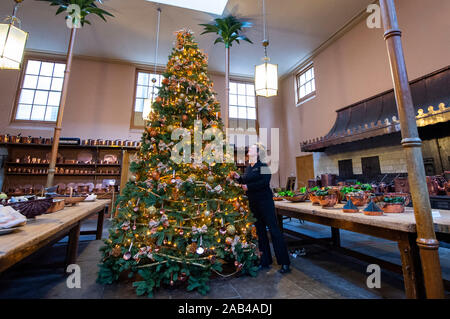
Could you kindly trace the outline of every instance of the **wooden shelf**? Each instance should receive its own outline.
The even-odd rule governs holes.
[[[93,176],[91,177],[100,176],[118,176],[122,175],[120,173],[114,174],[105,174],[96,173],[92,174],[55,174],[55,176],[84,176],[82,177],[89,176]],[[39,176],[46,176],[49,174],[45,173],[24,173],[10,172],[6,172],[5,175],[16,175]]]
[[[77,145],[63,144],[59,144],[59,148],[80,148],[101,149],[113,149],[118,150],[116,149],[131,150],[138,150],[139,148],[140,147],[126,146],[102,145]],[[51,148],[53,144],[44,144],[22,143],[0,143],[0,146],[11,146],[36,147]]]
[[[61,164],[56,164],[56,167],[61,166],[67,166],[96,167],[100,166],[103,167],[121,167],[121,164],[85,164],[77,163],[73,164],[65,163],[59,163]],[[9,162],[5,165],[12,166],[41,166],[39,167],[45,166],[49,166],[49,163],[21,163],[13,162]]]

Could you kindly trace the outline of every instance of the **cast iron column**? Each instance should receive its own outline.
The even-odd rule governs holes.
[[[419,247],[427,298],[444,298],[443,282],[438,251],[439,243],[436,239],[434,228],[423,160],[421,147],[422,143],[418,133],[414,108],[404,58],[400,31],[398,24],[394,0],[380,0],[381,12],[385,31],[384,36],[386,43],[394,86],[402,137],[402,144],[404,148],[407,162],[408,177],[413,204],[417,230],[417,243]]]

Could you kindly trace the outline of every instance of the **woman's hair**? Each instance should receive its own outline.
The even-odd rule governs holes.
[[[267,155],[266,147],[263,144],[259,142],[258,142],[246,147],[246,152],[247,154],[250,148],[251,147],[255,146],[257,151],[257,160],[259,160],[263,162]]]

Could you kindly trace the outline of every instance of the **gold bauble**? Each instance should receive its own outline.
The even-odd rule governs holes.
[[[236,233],[236,229],[234,225],[228,225],[227,228],[227,233],[230,235],[234,235]]]

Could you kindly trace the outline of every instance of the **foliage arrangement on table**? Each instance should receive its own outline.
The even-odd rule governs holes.
[[[282,198],[288,201],[293,202],[303,202],[307,200],[308,196],[308,194],[306,190],[306,187],[304,187],[299,190],[300,191],[294,192],[289,190],[287,191],[283,191],[278,193],[277,195]]]
[[[232,177],[232,172],[238,170],[233,163],[212,163],[204,156],[210,141],[203,141],[204,155],[202,164],[178,164],[171,159],[171,150],[174,146],[171,136],[172,130],[182,127],[188,130],[193,137],[195,119],[201,120],[205,128],[223,129],[223,123],[218,114],[220,107],[207,74],[207,56],[199,50],[191,32],[183,30],[177,33],[176,42],[168,61],[158,96],[152,106],[153,110],[142,137],[142,147],[138,153],[139,159],[130,166],[135,176],[127,184],[117,202],[117,213],[110,231],[110,235],[102,249],[103,255],[97,282],[110,284],[126,274],[135,280],[133,284],[138,295],[152,295],[155,288],[165,285],[177,286],[187,285],[187,290],[196,290],[205,295],[209,290],[208,281],[213,273],[223,276],[238,274],[256,275],[259,256],[256,243],[257,237],[253,223],[254,219],[250,212],[242,190]]]
[[[331,189],[330,187],[326,187],[315,192],[315,196],[317,196],[319,203],[322,208],[328,208],[333,207],[337,204],[338,200],[338,196],[335,190]]]
[[[382,209],[384,213],[403,213],[405,209],[405,203],[407,199],[405,197],[401,196],[396,196],[390,197],[386,196],[383,201],[381,205],[381,209]]]

